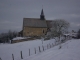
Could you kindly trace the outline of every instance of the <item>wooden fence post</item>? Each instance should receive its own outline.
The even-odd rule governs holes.
[[[50,49],[50,45],[49,43],[49,47]]]
[[[52,45],[54,48],[53,42]]]
[[[0,60],[3,60],[1,58],[0,56]]]
[[[50,47],[51,49],[51,45],[49,43]]]
[[[44,50],[44,46],[42,46],[43,48],[43,52]]]
[[[53,47],[51,43],[51,49]]]
[[[47,45],[47,50],[48,48],[48,43]]]
[[[21,52],[21,59],[23,59],[22,52],[21,50],[20,54]]]
[[[39,48],[39,52],[41,52],[40,49],[40,45]]]
[[[14,55],[12,53],[12,59],[14,60]]]
[[[36,55],[36,48],[34,48],[35,52]]]
[[[30,48],[29,50],[29,57],[30,55]]]

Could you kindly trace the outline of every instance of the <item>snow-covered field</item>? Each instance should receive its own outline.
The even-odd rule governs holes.
[[[43,39],[41,39],[39,40],[25,41],[23,42],[11,44],[0,44],[0,56],[2,60],[13,60],[12,58],[12,54],[14,54],[14,60],[20,60],[21,60],[20,51],[22,51],[23,57],[24,58],[29,57],[29,48],[30,50],[30,55],[35,55],[34,47],[35,49],[36,47],[36,53],[39,54],[39,45],[42,51],[42,45],[46,48],[44,49],[47,49],[47,44],[51,44],[54,43],[55,40],[53,39],[45,41],[43,41],[43,45],[42,42]]]
[[[14,55],[14,60],[80,60],[80,39],[73,39],[66,42],[62,44],[61,45],[61,49],[59,49],[59,45],[53,47],[49,49],[46,48],[47,46],[45,45],[50,44],[54,43],[55,40],[53,39],[45,41],[43,43],[44,47],[45,46],[45,49],[48,49],[43,52],[42,49],[40,53],[38,50],[39,49],[38,46],[42,47],[42,41],[40,40],[29,41],[23,42],[12,44],[1,44],[0,47],[0,56],[2,59],[3,60],[12,60],[12,52]],[[24,52],[23,53],[23,59],[21,59],[20,55],[20,51]],[[29,47],[31,50],[31,56],[29,56]],[[35,48],[37,48],[37,54],[35,54],[34,49]]]
[[[74,40],[70,40],[65,43],[61,44],[62,48],[60,49],[59,50],[59,45],[47,50],[46,51],[39,54],[37,54],[33,56],[28,57],[22,60],[80,60],[80,38],[79,40],[75,39],[77,40],[72,39]]]

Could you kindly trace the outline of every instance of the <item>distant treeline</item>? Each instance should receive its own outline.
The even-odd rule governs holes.
[[[0,36],[0,43],[9,43],[10,41],[11,40],[16,37],[18,36],[22,36],[22,32],[21,34],[22,31],[18,32],[9,30],[7,33],[1,33]]]

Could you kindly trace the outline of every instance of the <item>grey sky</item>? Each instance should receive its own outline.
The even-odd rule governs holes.
[[[9,30],[13,30],[18,31],[22,30],[23,20],[24,17],[29,18],[39,18],[40,16],[41,11],[42,7],[42,4],[43,6],[45,17],[47,20],[62,19],[66,20],[66,21],[70,22],[71,26],[70,25],[70,30],[78,30],[80,27],[80,0],[0,0],[0,33],[3,32],[7,32]]]

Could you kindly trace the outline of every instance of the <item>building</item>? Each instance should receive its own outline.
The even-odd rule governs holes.
[[[49,26],[50,22],[49,24],[50,20],[48,23],[48,20],[45,20],[45,16],[43,10],[42,8],[40,18],[23,18],[23,36],[42,36],[46,35],[48,30],[49,30],[49,28],[50,24]]]

